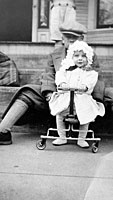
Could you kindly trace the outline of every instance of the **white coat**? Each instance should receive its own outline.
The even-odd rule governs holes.
[[[99,115],[103,117],[105,113],[105,109],[103,104],[94,100],[91,94],[98,79],[98,74],[96,71],[92,70],[88,71],[78,68],[77,68],[72,71],[58,71],[56,74],[56,82],[57,86],[64,82],[68,84],[70,88],[79,88],[82,84],[87,85],[85,86],[89,89],[84,93],[80,94],[75,93],[74,96],[74,102],[77,116],[80,123],[81,124],[85,124],[95,120],[94,119]],[[61,113],[61,112],[66,110],[69,106],[70,98],[70,92],[54,92],[50,101],[49,104],[51,112],[52,115],[54,116]]]

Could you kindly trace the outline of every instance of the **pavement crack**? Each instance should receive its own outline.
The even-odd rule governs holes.
[[[22,172],[0,172],[0,174],[15,175],[20,175],[33,176],[37,176],[52,177],[57,177],[72,178],[81,178],[86,179],[84,178],[93,179],[113,179],[113,177],[108,177],[110,176],[106,177],[92,176],[87,176],[73,175],[59,174],[46,174],[36,173]]]

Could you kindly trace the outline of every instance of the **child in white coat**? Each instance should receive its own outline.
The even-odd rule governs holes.
[[[68,88],[77,88],[75,89],[86,91],[82,93],[75,93],[74,96],[74,112],[77,116],[80,124],[79,131],[79,137],[82,140],[78,140],[77,143],[80,147],[85,148],[89,146],[89,145],[85,140],[90,122],[94,121],[95,119],[98,115],[103,116],[104,116],[105,112],[105,109],[103,104],[93,99],[92,95],[91,95],[98,79],[98,72],[94,71],[92,68],[93,49],[85,42],[83,41],[77,41],[70,45],[66,58],[62,61],[62,66],[61,66],[59,71],[57,71],[55,79],[55,84],[56,82],[57,87]],[[66,92],[61,92],[57,91],[59,92],[54,92],[51,99],[49,103],[51,113],[54,117],[56,114],[56,121],[59,136],[60,137],[53,141],[53,145],[59,145],[66,144],[67,142],[65,128],[65,124],[63,120],[69,111],[70,93],[65,91]]]

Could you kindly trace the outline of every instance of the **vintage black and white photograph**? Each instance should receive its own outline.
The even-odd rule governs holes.
[[[104,200],[113,200],[113,95],[113,0],[0,0],[0,164],[0,200]]]

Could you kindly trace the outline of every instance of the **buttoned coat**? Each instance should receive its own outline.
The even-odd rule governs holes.
[[[59,70],[56,75],[56,82],[57,86],[63,83],[64,82],[68,84],[69,88],[78,88],[84,85],[87,87],[87,91],[82,93],[79,93],[75,92],[74,95],[74,103],[77,116],[80,123],[81,124],[85,124],[95,120],[95,119],[98,115],[103,116],[105,113],[105,109],[103,104],[94,100],[91,94],[98,79],[98,74],[95,70],[91,70],[87,71],[79,68],[77,68],[73,70],[61,71]],[[53,116],[59,114],[60,114],[68,109],[70,104],[70,92],[68,91],[57,91],[59,92],[54,92],[49,103],[50,109],[51,109],[51,113]]]

